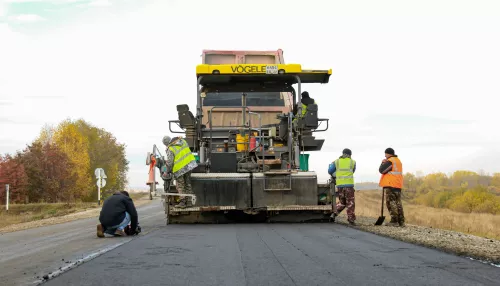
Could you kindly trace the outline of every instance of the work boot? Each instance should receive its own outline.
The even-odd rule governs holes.
[[[122,230],[117,229],[114,234],[116,236],[127,236],[127,234]]]
[[[98,224],[97,227],[97,236],[101,238],[105,237],[104,234],[104,226],[103,228],[102,224]]]
[[[332,213],[330,217],[330,221],[333,222],[335,222],[336,218],[338,215],[339,214]]]
[[[180,204],[178,204],[173,207],[180,208],[186,208],[187,206],[186,201],[185,199],[181,199],[179,203]]]
[[[397,227],[400,225],[396,222],[389,222],[384,225],[388,226]]]
[[[356,221],[349,221],[349,225],[353,226],[357,226],[358,225],[354,222]]]
[[[403,222],[399,222],[399,226],[401,227],[405,227],[406,225],[404,221]]]

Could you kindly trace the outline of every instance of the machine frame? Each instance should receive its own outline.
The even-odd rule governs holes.
[[[196,67],[197,79],[197,98],[195,124],[191,124],[187,127],[179,120],[169,120],[169,128],[172,133],[191,135],[192,140],[187,140],[192,152],[198,152],[202,171],[198,170],[197,174],[206,173],[200,177],[216,180],[231,180],[235,178],[246,178],[244,174],[248,174],[252,183],[250,188],[254,187],[257,179],[263,178],[263,191],[268,193],[292,191],[292,178],[300,184],[301,176],[312,176],[308,182],[317,180],[314,172],[305,172],[301,175],[299,169],[300,164],[299,157],[305,145],[300,138],[305,133],[322,132],[328,130],[328,119],[316,118],[317,124],[316,128],[304,128],[303,118],[293,114],[302,115],[301,97],[302,83],[317,83],[324,84],[328,83],[332,70],[303,70],[300,64],[229,64],[215,65],[201,64]],[[227,220],[227,215],[233,212],[241,212],[245,215],[257,216],[264,213],[267,220],[280,214],[285,215],[286,221],[290,221],[290,217],[298,218],[303,221],[328,219],[335,208],[335,191],[331,181],[326,184],[318,184],[317,188],[322,190],[329,195],[330,204],[319,205],[309,204],[267,206],[255,205],[256,199],[251,188],[250,206],[242,207],[231,205],[207,205],[195,206],[183,209],[179,209],[172,206],[173,199],[183,195],[176,192],[170,184],[171,180],[166,180],[165,185],[165,192],[162,196],[165,200],[165,211],[168,225],[173,220],[178,223],[189,222],[222,222]],[[268,91],[292,94],[293,101],[289,111],[281,115],[281,121],[286,120],[287,133],[284,139],[287,144],[281,155],[285,157],[286,164],[281,163],[277,170],[266,169],[265,149],[263,132],[267,130],[263,126],[260,113],[252,111],[252,107],[246,106],[246,92]],[[252,132],[257,131],[259,140],[258,148],[260,152],[261,161],[257,158],[257,166],[255,170],[239,171],[221,174],[212,171],[213,154],[220,153],[213,146],[215,140],[213,136],[217,132],[225,132],[229,130],[240,130],[252,137]],[[212,106],[208,112],[208,128],[204,124],[203,104],[204,92],[211,90],[241,92],[242,96],[242,106]],[[215,109],[229,109],[233,110],[241,109],[242,125],[224,126],[214,126],[212,120],[212,114]],[[267,187],[266,182],[272,181],[275,176],[281,181],[278,188]],[[253,151],[248,147],[237,156],[248,156]],[[256,115],[259,119],[258,125],[252,124],[251,115]],[[172,124],[179,126],[183,131],[172,130]],[[322,122],[326,122],[326,129],[317,129]],[[285,176],[288,181],[288,188],[282,187]],[[214,215],[211,219],[207,219],[207,213]],[[311,151],[320,151],[323,140],[317,149]],[[292,86],[297,84],[297,93]],[[268,139],[273,136],[268,132]],[[181,112],[178,105],[179,117]],[[309,196],[312,189],[307,191]],[[248,112],[248,125],[246,118]],[[205,146],[207,140],[209,147]],[[313,139],[309,142],[318,141]]]

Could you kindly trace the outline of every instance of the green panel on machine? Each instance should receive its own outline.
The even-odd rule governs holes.
[[[300,170],[303,171],[309,171],[308,161],[309,159],[309,155],[311,154],[300,154],[299,158],[300,160]]]

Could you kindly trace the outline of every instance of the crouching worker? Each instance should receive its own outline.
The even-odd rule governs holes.
[[[124,191],[120,191],[115,193],[104,201],[99,218],[100,224],[97,225],[97,237],[104,237],[105,233],[110,235],[119,236],[133,235],[140,232],[140,228],[138,225],[138,215],[136,209],[132,200],[129,196],[128,192]]]

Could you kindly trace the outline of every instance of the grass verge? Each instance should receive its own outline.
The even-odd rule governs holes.
[[[99,215],[101,208],[96,202],[88,202],[84,203],[48,203],[26,204],[15,204],[9,206],[9,211],[7,212],[4,207],[0,211],[0,233],[16,231],[36,227],[50,225],[85,218],[94,217]],[[149,193],[129,193],[136,207],[149,203]]]

